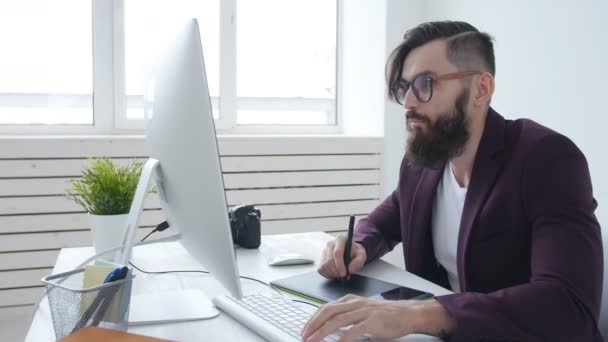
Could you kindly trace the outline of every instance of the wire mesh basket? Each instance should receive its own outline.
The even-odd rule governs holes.
[[[131,272],[123,279],[84,289],[84,269],[77,269],[71,271],[48,276],[41,280],[46,285],[47,295],[56,337],[60,339],[80,329],[92,325],[112,329],[126,331],[127,329],[131,287],[133,276]]]

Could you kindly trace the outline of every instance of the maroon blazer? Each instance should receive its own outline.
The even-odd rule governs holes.
[[[602,341],[597,327],[602,295],[603,257],[600,228],[594,213],[597,203],[592,196],[592,187],[586,159],[579,149],[568,138],[529,120],[506,120],[491,108],[487,116],[485,129],[476,155],[463,209],[457,248],[457,264],[461,293],[436,297],[457,321],[457,327],[449,341]],[[402,164],[397,189],[357,225],[354,240],[364,244],[369,261],[379,258],[400,242],[404,243],[403,251],[407,270],[450,289],[445,271],[437,262],[434,255],[431,226],[432,204],[443,168],[435,170],[411,165],[406,154]]]

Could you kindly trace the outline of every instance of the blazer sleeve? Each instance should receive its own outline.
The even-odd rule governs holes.
[[[601,341],[597,327],[602,295],[603,267],[603,255],[600,228],[594,214],[597,204],[593,198],[590,177],[585,157],[571,141],[562,135],[554,134],[545,137],[535,144],[524,165],[522,188],[522,202],[531,227],[531,276],[529,282],[490,293],[476,293],[468,292],[436,297],[457,321],[457,327],[449,341],[473,341],[480,340],[503,341]]]
[[[397,188],[366,217],[360,220],[357,224],[354,234],[353,240],[360,243],[365,247],[367,256],[366,264],[382,256],[393,249],[402,239],[401,234],[401,226],[400,201],[399,196],[406,166],[407,165],[406,158],[404,158],[400,168],[400,179]]]

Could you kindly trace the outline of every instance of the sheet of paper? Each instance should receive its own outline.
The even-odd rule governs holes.
[[[110,272],[112,272],[116,267],[112,266],[90,265],[85,266],[83,282],[83,288],[86,289],[97,286],[102,284]],[[115,295],[112,302],[107,310],[103,320],[117,323],[120,317],[125,315],[120,315],[121,311],[120,303],[122,299],[123,292],[121,288]],[[99,293],[99,291],[84,292],[81,302],[81,309],[83,313],[89,305],[94,302],[95,298]]]

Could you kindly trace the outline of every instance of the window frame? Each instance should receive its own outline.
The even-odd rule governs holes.
[[[145,121],[140,119],[129,119],[126,115],[127,104],[128,99],[125,95],[125,59],[124,0],[92,0],[92,14],[93,93],[93,125],[72,125],[0,124],[0,134],[18,134],[45,135],[68,134],[84,135],[93,134],[143,134],[145,129]],[[341,58],[342,54],[343,20],[343,0],[336,0],[337,11],[336,24],[336,93],[333,109],[333,124],[323,125],[237,125],[237,108],[249,108],[247,99],[241,103],[237,102],[236,89],[237,78],[236,37],[236,0],[220,0],[220,11],[220,66],[220,97],[212,97],[211,100],[221,108],[219,119],[215,120],[217,132],[223,134],[338,134],[343,132],[343,123],[340,103],[342,96],[340,84],[342,68]],[[296,107],[309,108],[314,100],[301,104],[293,100],[281,98],[265,98],[270,103],[278,103],[279,107],[289,104]]]
[[[79,135],[120,133],[120,130],[114,129],[113,106],[113,91],[114,67],[112,57],[113,35],[113,22],[114,0],[91,0],[92,6],[92,32],[93,36],[92,43],[93,67],[93,105],[92,109],[93,115],[93,125],[75,125],[0,124],[0,134],[7,135],[48,135],[71,134]]]

